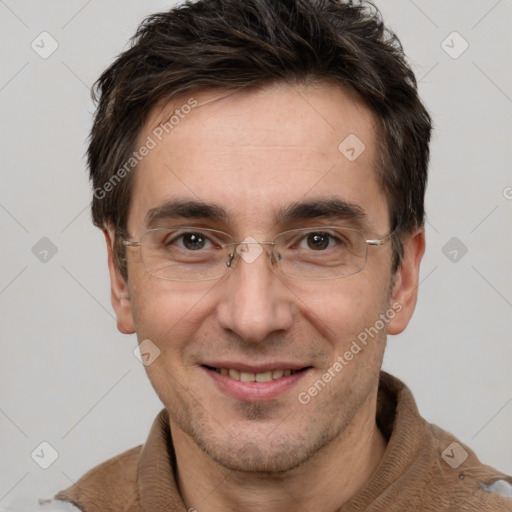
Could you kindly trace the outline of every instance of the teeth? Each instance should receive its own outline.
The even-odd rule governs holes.
[[[288,376],[296,372],[295,370],[285,369],[278,369],[257,373],[245,372],[241,372],[235,369],[219,368],[221,369],[216,368],[215,371],[220,374],[244,382],[266,382]]]
[[[272,374],[273,379],[281,378],[284,374],[284,370],[278,369],[273,371]]]
[[[270,371],[265,371],[267,372],[263,372],[255,374],[255,380],[258,382],[268,382],[272,380],[273,373]]]
[[[236,380],[240,380],[240,373],[238,370],[234,369],[229,369],[229,376],[234,379]]]
[[[254,373],[244,372],[240,372],[240,381],[247,382],[254,382],[256,379],[256,377]]]

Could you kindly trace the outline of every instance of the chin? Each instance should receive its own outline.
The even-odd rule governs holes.
[[[246,429],[241,428],[236,437],[227,434],[227,437],[217,438],[211,436],[195,435],[194,440],[201,450],[219,465],[232,471],[268,474],[284,473],[293,470],[307,461],[333,440],[337,433],[330,432],[326,429],[318,432],[292,431],[284,421],[286,432],[279,425],[253,426]]]
[[[209,446],[203,448],[207,455],[211,458],[218,464],[227,469],[238,472],[245,472],[267,474],[272,474],[288,472],[299,466],[312,456],[312,453],[306,453],[303,446],[299,450],[295,449],[289,445],[277,447],[273,445],[269,445],[265,439],[259,442],[253,441],[249,441],[235,450],[231,447],[225,450],[218,446]]]

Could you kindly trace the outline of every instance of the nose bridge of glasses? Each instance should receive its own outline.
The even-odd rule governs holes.
[[[222,246],[229,251],[227,255],[226,266],[230,268],[234,268],[234,261],[238,253],[238,259],[242,259],[248,263],[252,263],[260,256],[261,252],[265,252],[262,248],[260,252],[248,251],[240,248],[244,246],[275,246],[275,242],[265,241],[258,241],[250,237],[248,239],[238,242],[233,242]],[[281,258],[275,256],[274,251],[270,251],[270,262],[273,264]]]

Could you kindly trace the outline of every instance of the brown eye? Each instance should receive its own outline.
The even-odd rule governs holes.
[[[312,233],[307,236],[307,244],[310,249],[317,250],[323,250],[330,246],[330,235],[326,233]]]
[[[198,250],[204,248],[207,240],[205,236],[200,233],[187,233],[181,236],[183,246],[189,250]]]
[[[174,234],[163,241],[162,245],[169,249],[176,247],[179,249],[191,251],[197,251],[208,247],[208,244],[211,243],[206,235],[200,232],[183,232],[180,234]]]

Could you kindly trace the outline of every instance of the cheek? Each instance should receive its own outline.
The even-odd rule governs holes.
[[[193,337],[201,324],[204,317],[208,315],[206,309],[208,301],[207,297],[215,283],[205,285],[204,283],[182,283],[165,281],[148,275],[136,280],[132,289],[132,308],[136,331],[139,341],[150,339],[159,349],[164,354],[182,352],[183,349]]]
[[[354,339],[367,328],[374,325],[380,314],[386,311],[388,307],[389,278],[386,282],[382,276],[378,276],[368,272],[329,282],[319,282],[314,291],[310,284],[304,284],[296,289],[297,303],[301,315],[305,317],[325,339],[330,340],[331,345],[338,350]]]

